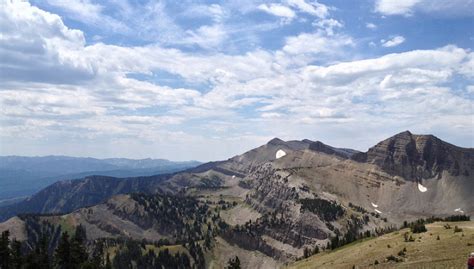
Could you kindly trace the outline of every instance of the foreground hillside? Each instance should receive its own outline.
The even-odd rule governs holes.
[[[409,229],[404,229],[384,235],[379,237],[356,242],[336,250],[318,254],[289,266],[294,269],[327,268],[370,268],[465,268],[468,255],[474,251],[474,221],[467,222],[437,222],[432,224],[426,225],[427,232],[416,234],[411,234]],[[416,241],[413,242],[405,242],[405,233],[410,233]],[[455,225],[462,229],[462,232],[454,232]],[[396,261],[388,261],[389,256],[393,256]],[[451,229],[446,229],[445,224],[450,225]]]

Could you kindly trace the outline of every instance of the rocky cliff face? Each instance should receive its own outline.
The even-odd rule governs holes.
[[[435,177],[440,178],[444,170],[453,176],[463,176],[467,177],[471,176],[474,169],[474,150],[461,148],[455,146],[445,142],[431,135],[413,135],[409,131],[405,131],[381,142],[368,150],[368,152],[355,154],[352,158],[357,161],[362,162],[366,162],[377,165],[390,174],[400,176],[407,180],[416,181]]]

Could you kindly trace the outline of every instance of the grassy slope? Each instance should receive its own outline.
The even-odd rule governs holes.
[[[319,254],[293,264],[288,267],[293,268],[304,269],[315,268],[352,268],[354,264],[358,268],[466,268],[466,264],[469,253],[474,252],[474,221],[468,222],[450,222],[452,229],[444,229],[444,222],[439,222],[427,225],[428,232],[414,235],[416,242],[405,242],[404,237],[404,233],[410,231],[406,229],[379,237],[354,243],[336,250]],[[408,249],[403,262],[396,263],[386,261],[386,257],[392,255],[399,257],[397,253],[404,248]],[[454,233],[454,226],[457,225],[463,229],[463,233]],[[380,264],[376,266],[373,265],[375,260],[378,260]],[[439,234],[441,240],[436,240]]]

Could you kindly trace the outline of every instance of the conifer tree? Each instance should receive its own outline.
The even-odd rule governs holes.
[[[108,252],[106,256],[105,269],[112,269],[112,267],[109,254]]]
[[[5,269],[9,269],[10,262],[11,258],[11,252],[9,246],[10,241],[9,238],[9,231],[7,230],[2,232],[0,240],[0,268]]]
[[[74,236],[70,243],[71,250],[70,251],[71,257],[71,261],[73,265],[78,266],[88,260],[88,256],[84,244],[86,241],[86,233],[85,229],[82,225],[78,225],[76,229]]]
[[[66,269],[73,268],[73,266],[71,254],[71,243],[69,238],[69,234],[67,232],[63,232],[61,236],[61,238],[58,244],[55,255],[55,263],[58,267],[62,269]]]
[[[23,260],[21,250],[21,243],[15,239],[13,240],[12,240],[10,244],[11,252],[11,268],[14,269],[18,269],[22,268]]]
[[[239,260],[238,256],[235,256],[234,260],[233,258],[229,259],[228,264],[227,269],[239,269],[241,268],[240,264],[240,260]]]

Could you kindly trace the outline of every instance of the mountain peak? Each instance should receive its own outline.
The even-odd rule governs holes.
[[[443,141],[432,135],[416,135],[408,131],[404,131],[380,142],[368,150],[367,152],[354,155],[353,159],[360,162],[368,162],[380,166],[387,172],[394,175],[398,175],[410,180],[418,180],[435,177],[440,177],[443,171],[447,171],[456,176],[462,174],[469,175],[469,167],[472,162],[472,150],[460,148]]]
[[[283,144],[286,142],[276,137],[272,139],[266,144],[278,145]]]
[[[394,137],[403,137],[410,136],[410,138],[413,134],[408,130],[401,132],[393,136]]]

